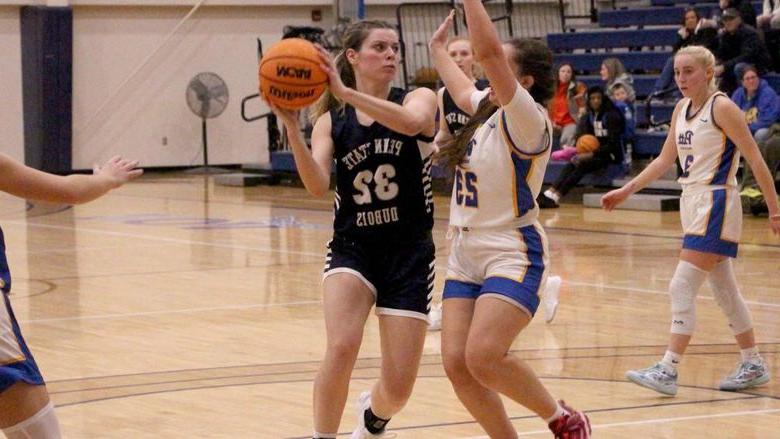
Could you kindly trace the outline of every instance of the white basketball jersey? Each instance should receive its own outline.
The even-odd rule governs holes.
[[[723,99],[729,98],[721,92],[716,92],[705,103],[698,112],[692,115],[689,114],[691,103],[689,98],[683,99],[682,109],[679,113],[675,122],[676,140],[678,155],[683,172],[678,180],[684,189],[688,187],[705,185],[732,186],[736,187],[737,183],[736,176],[740,155],[736,147],[715,122],[713,115],[713,107],[715,99],[719,96]]]
[[[552,136],[552,126],[545,108],[531,100],[526,91],[518,92],[512,102],[497,111],[477,129],[469,145],[463,162],[455,168],[455,178],[450,211],[450,224],[459,227],[521,227],[532,224],[536,221],[538,214],[536,198],[541,188],[550,153],[550,140]],[[544,125],[543,133],[533,145],[520,145],[516,143],[519,138],[517,124],[508,127],[507,118],[517,117],[520,107],[525,111],[540,111]]]

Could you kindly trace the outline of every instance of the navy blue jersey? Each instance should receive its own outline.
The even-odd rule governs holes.
[[[443,119],[446,121],[447,127],[450,133],[454,134],[467,123],[471,116],[458,107],[447,89],[445,88],[443,93],[442,100],[444,115]],[[475,82],[476,89],[483,90],[489,86],[489,82],[485,79],[480,79]]]
[[[356,241],[371,240],[383,240],[396,241],[401,238],[412,239],[429,235],[433,225],[433,207],[430,171],[432,162],[432,138],[421,135],[409,136],[395,132],[376,121],[367,127],[358,122],[355,108],[346,104],[343,110],[331,110],[331,115],[337,183],[336,192],[334,229],[335,235]],[[407,93],[403,89],[392,88],[388,100],[401,105]]]

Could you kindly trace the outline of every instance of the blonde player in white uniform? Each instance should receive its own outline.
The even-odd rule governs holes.
[[[768,203],[770,227],[775,236],[780,232],[780,216],[773,180],[739,109],[725,94],[716,91],[714,83],[714,57],[705,47],[689,46],[677,52],[674,62],[675,79],[684,97],[677,105],[673,113],[672,124],[661,153],[644,171],[622,188],[607,193],[602,199],[603,208],[610,210],[660,176],[679,158],[683,171],[679,181],[683,187],[680,210],[684,236],[680,260],[669,287],[672,313],[671,333],[667,351],[660,362],[646,369],[628,371],[627,378],[637,384],[668,395],[675,395],[677,391],[677,367],[694,331],[696,321],[695,298],[703,282],[708,279],[716,301],[726,316],[741,351],[742,359],[735,371],[720,382],[720,390],[737,391],[769,382],[770,374],[756,347],[751,316],[737,285],[731,260],[736,257],[741,230],[742,212],[735,176],[741,152],[754,172],[759,185]]]
[[[503,394],[531,410],[547,422],[555,437],[575,439],[589,437],[591,429],[587,417],[555,400],[527,364],[509,351],[514,340],[531,320],[539,304],[539,293],[545,283],[548,261],[546,235],[537,220],[538,210],[535,200],[539,192],[550,153],[552,126],[543,103],[553,95],[552,53],[543,43],[529,39],[514,39],[502,45],[490,19],[480,0],[464,0],[463,5],[475,52],[492,86],[491,92],[480,92],[450,58],[445,49],[452,13],[432,37],[430,47],[436,68],[458,106],[473,113],[468,123],[458,134],[453,145],[441,151],[441,156],[456,167],[450,217],[452,235],[447,278],[443,294],[442,351],[445,369],[458,397],[490,437],[513,438],[518,436],[498,394]]]

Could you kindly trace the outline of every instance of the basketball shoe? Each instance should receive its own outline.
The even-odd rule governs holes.
[[[592,429],[587,415],[568,406],[562,399],[559,403],[567,413],[563,416],[549,423],[549,427],[556,439],[590,439]]]
[[[544,314],[546,323],[550,323],[554,320],[558,305],[558,301],[561,284],[561,277],[557,276],[549,276],[545,288],[542,299],[544,307]]]
[[[737,391],[761,385],[767,383],[770,379],[770,374],[766,366],[763,361],[751,362],[753,361],[741,361],[733,372],[723,379],[720,384],[719,389],[726,391]]]
[[[677,372],[669,370],[660,363],[656,364],[648,368],[637,370],[629,370],[626,374],[626,378],[632,382],[639,385],[656,391],[663,394],[674,396],[677,392]]]
[[[359,396],[357,404],[358,426],[353,432],[350,439],[360,439],[381,438],[385,438],[385,432],[383,429],[380,433],[374,434],[370,433],[366,427],[365,415],[366,411],[371,405],[371,395],[370,391],[365,391]]]

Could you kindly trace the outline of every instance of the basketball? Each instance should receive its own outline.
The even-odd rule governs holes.
[[[262,59],[259,70],[260,93],[271,103],[283,109],[298,109],[308,106],[317,100],[328,86],[328,76],[320,67],[320,60],[319,53],[314,44],[306,40],[298,38],[290,38],[282,40],[269,49]]]
[[[579,137],[576,142],[576,147],[577,153],[585,153],[594,152],[599,149],[600,143],[598,139],[594,135],[586,134]]]

